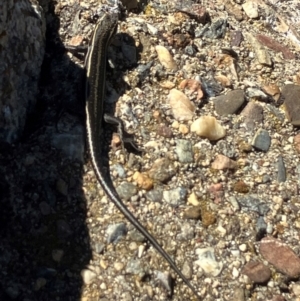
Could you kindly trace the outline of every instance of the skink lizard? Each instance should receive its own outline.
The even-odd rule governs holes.
[[[103,165],[101,155],[102,151],[103,121],[111,123],[121,122],[121,121],[108,115],[104,114],[103,105],[105,94],[106,68],[106,57],[107,49],[111,40],[117,29],[118,17],[118,8],[114,8],[106,9],[98,21],[89,44],[89,48],[85,59],[86,79],[86,121],[88,145],[93,168],[97,178],[103,189],[107,195],[124,215],[147,239],[167,261],[173,269],[200,300],[196,290],[178,268],[174,262],[156,240],[133,215],[127,208],[118,195],[114,188],[109,185],[107,181],[107,176],[103,169]]]

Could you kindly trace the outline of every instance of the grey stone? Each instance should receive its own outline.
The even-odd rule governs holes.
[[[229,92],[225,95],[221,95],[216,97],[214,100],[215,107],[217,114],[222,115],[220,116],[234,114],[241,108],[245,101],[245,97],[244,92],[243,90],[235,90]]]
[[[137,76],[137,84],[144,81],[147,76],[148,76],[150,72],[150,68],[152,67],[153,62],[151,61],[147,64],[141,64],[136,68]]]
[[[108,235],[107,240],[108,243],[117,243],[121,238],[127,234],[127,228],[125,224],[124,223],[120,223],[118,224],[110,225],[107,230],[106,233]]]
[[[252,141],[252,147],[253,145],[256,149],[267,152],[269,148],[271,143],[271,139],[269,135],[268,131],[267,131],[263,129],[259,129],[256,133]]]
[[[263,175],[262,179],[262,183],[266,183],[271,182],[271,177],[268,175]]]
[[[136,229],[132,229],[134,230],[129,231],[128,235],[131,240],[138,242],[143,242],[147,239]]]
[[[286,180],[286,170],[285,165],[283,159],[282,155],[281,157],[280,155],[277,160],[277,170],[278,168],[277,181],[280,182],[285,182]]]
[[[116,190],[122,200],[127,201],[137,193],[137,188],[134,184],[126,182],[122,182],[116,189]]]
[[[118,177],[123,178],[127,177],[126,176],[126,172],[123,165],[122,165],[118,163],[119,164],[115,164],[111,166],[112,171],[113,170],[117,173]]]
[[[164,201],[170,205],[176,207],[184,203],[187,195],[187,190],[183,187],[178,187],[176,188],[168,191],[164,191],[163,194],[163,201]]]
[[[156,160],[153,165],[148,174],[154,180],[164,183],[166,182],[173,177],[176,173],[176,168],[171,160],[165,158],[161,158],[161,159]]]
[[[258,213],[261,215],[265,215],[269,210],[269,206],[261,201],[258,197],[257,195],[253,194],[254,195],[241,196],[237,197],[237,200],[241,208],[242,209],[246,211],[253,211]]]
[[[204,37],[202,36],[212,39],[222,38],[225,34],[227,24],[227,20],[225,19],[218,19],[216,22],[212,23],[208,23],[203,27],[199,28],[201,27],[196,28],[195,33],[195,38]]]
[[[158,271],[156,271],[156,277],[160,282],[168,291],[172,291],[172,280],[169,273],[165,273]]]
[[[246,92],[248,96],[248,97],[253,98],[259,99],[262,100],[267,100],[268,98],[268,97],[265,93],[260,90],[256,88],[249,87],[246,91]]]
[[[265,108],[267,113],[269,113],[275,116],[278,121],[278,122],[283,123],[285,119],[285,116],[283,112],[281,112],[283,111],[278,109],[280,108],[275,107],[274,104],[266,104]]]
[[[265,221],[263,216],[259,216],[256,223],[256,232],[257,230],[256,238],[259,239],[263,237],[266,233],[267,229],[267,225]]]
[[[161,202],[162,200],[163,194],[163,190],[161,188],[157,188],[155,189],[154,189],[150,191],[146,192],[145,196],[147,200],[147,201],[156,202]]]
[[[179,160],[179,162],[184,163],[192,163],[193,161],[193,154],[192,145],[190,141],[182,139],[177,139],[176,142],[176,150],[175,150]]]
[[[223,140],[221,140],[217,142],[217,145],[219,153],[223,155],[232,159],[236,157],[236,152],[235,145],[231,143],[229,143]]]
[[[126,269],[126,273],[135,275],[139,275],[140,277],[145,275],[145,271],[143,267],[142,266],[141,261],[138,259],[131,259],[127,264]]]
[[[184,50],[186,54],[190,56],[194,56],[196,52],[193,46],[191,45],[187,45],[189,46],[186,46],[185,50]]]

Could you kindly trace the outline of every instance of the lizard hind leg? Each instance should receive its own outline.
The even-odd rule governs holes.
[[[109,114],[104,114],[104,121],[107,123],[112,124],[117,126],[120,137],[122,144],[122,149],[124,154],[125,152],[124,147],[130,152],[137,154],[141,154],[142,152],[138,147],[134,140],[133,135],[126,132],[125,127],[124,129],[124,124],[122,120],[116,117]]]

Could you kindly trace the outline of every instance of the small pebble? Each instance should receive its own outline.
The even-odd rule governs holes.
[[[195,107],[194,105],[186,95],[182,92],[176,89],[171,89],[168,96],[169,103],[173,113],[174,117],[177,121],[187,121],[192,119],[194,115]]]
[[[117,243],[121,238],[127,234],[127,228],[125,224],[124,223],[120,223],[118,224],[110,225],[107,229],[106,233],[108,237],[107,238],[107,242],[110,243]]]
[[[220,170],[231,169],[236,169],[237,167],[237,163],[234,161],[223,155],[217,155],[214,161],[211,166],[214,169]]]
[[[225,130],[215,118],[211,116],[202,116],[193,122],[191,126],[191,132],[196,132],[197,135],[202,137],[207,138],[212,141],[218,140],[226,136],[226,132]]]
[[[195,263],[199,265],[204,271],[206,275],[215,277],[219,275],[221,272],[223,268],[223,266],[222,262],[217,262],[214,253],[214,249],[210,247],[209,248],[197,249],[196,250],[196,254],[197,254],[199,258]]]
[[[241,273],[246,275],[255,283],[266,283],[271,277],[271,270],[266,266],[263,263],[255,261],[251,261],[245,265],[241,271]]]
[[[88,269],[85,269],[81,271],[81,276],[83,280],[83,282],[87,285],[91,284],[95,279],[97,275],[96,274],[96,273]]]
[[[175,71],[177,70],[177,66],[172,56],[167,48],[163,46],[157,45],[155,48],[157,52],[159,61],[166,69]]]
[[[300,261],[299,257],[295,254],[291,248],[284,243],[279,240],[272,237],[266,237],[261,240],[259,250],[261,254],[269,263],[274,265],[276,269],[277,269],[284,274],[292,278],[297,278],[300,274]]]
[[[241,5],[243,6],[242,7],[245,12],[249,18],[253,19],[258,18],[259,14],[258,13],[258,7],[257,3],[251,0],[250,0]]]

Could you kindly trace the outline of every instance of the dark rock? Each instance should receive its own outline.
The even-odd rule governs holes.
[[[256,236],[256,240],[258,241],[260,240],[265,236],[267,228],[267,225],[265,221],[263,216],[259,216],[256,223],[256,232],[257,230]]]
[[[242,90],[236,90],[228,92],[226,95],[221,95],[215,98],[214,101],[215,107],[217,114],[222,115],[220,116],[234,114],[241,108],[245,101],[244,91]]]
[[[286,180],[286,170],[285,165],[283,159],[282,155],[281,157],[280,155],[277,160],[277,167],[278,171],[277,180],[279,182],[285,182]]]

